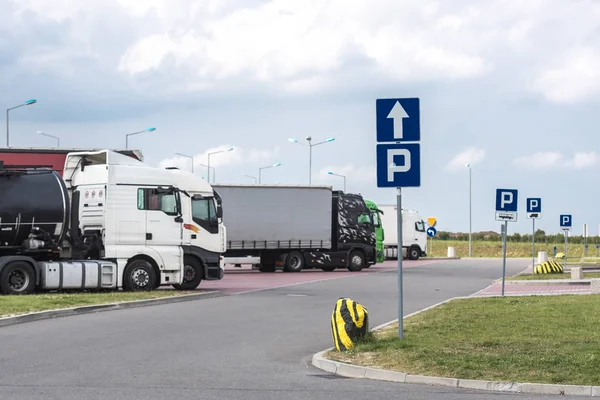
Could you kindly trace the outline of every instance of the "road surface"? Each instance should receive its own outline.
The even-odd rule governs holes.
[[[541,396],[481,392],[458,389],[339,378],[311,366],[311,354],[332,346],[330,331],[330,315],[337,298],[347,295],[368,307],[372,326],[397,318],[396,272],[389,265],[377,274],[377,267],[368,272],[350,275],[341,273],[339,278],[244,293],[189,302],[68,317],[0,328],[0,398],[14,400],[121,399],[125,400],[202,399],[266,400],[271,399],[371,400],[396,398],[409,399],[533,399]],[[501,275],[501,260],[454,260],[419,264],[405,269],[405,313],[413,312],[451,297],[471,294],[487,286]],[[512,274],[524,270],[527,260],[507,262],[507,271]]]

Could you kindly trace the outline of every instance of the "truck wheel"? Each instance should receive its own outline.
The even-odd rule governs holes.
[[[184,274],[182,283],[173,285],[176,290],[193,290],[197,288],[201,281],[203,276],[203,269],[202,263],[195,258],[189,257],[184,257]]]
[[[21,261],[16,261],[6,265],[3,269],[0,275],[0,291],[4,294],[10,295],[11,294],[31,294],[35,289],[36,281],[34,268],[29,263]]]
[[[299,272],[303,269],[304,265],[304,259],[303,254],[297,251],[293,251],[287,255],[285,264],[284,269],[285,272]]]
[[[153,267],[148,261],[142,259],[138,259],[130,262],[124,270],[123,279],[123,289],[127,291],[149,291],[155,288],[157,276]]]
[[[349,264],[347,268],[349,271],[356,272],[361,271],[364,267],[366,263],[364,254],[360,251],[354,250],[356,251],[352,251],[349,257]]]
[[[335,270],[337,268],[334,266],[329,266],[325,267],[321,267],[322,270],[327,272],[331,272]]]
[[[417,246],[412,246],[409,248],[408,257],[411,260],[418,260],[419,257],[421,252],[419,247]]]

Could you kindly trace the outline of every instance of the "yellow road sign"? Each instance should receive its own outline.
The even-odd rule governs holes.
[[[427,219],[428,225],[432,227],[436,224],[437,220],[435,217],[428,217]]]

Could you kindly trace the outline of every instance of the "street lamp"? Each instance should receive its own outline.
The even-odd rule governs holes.
[[[25,106],[31,105],[37,102],[37,100],[35,99],[30,99],[28,100],[27,100],[23,103],[13,107],[7,109],[6,112],[6,146],[9,147],[9,113],[11,110]]]
[[[151,127],[142,131],[126,134],[126,149],[128,149],[128,137],[134,135],[140,134],[141,133],[154,131],[157,129],[153,127]]]
[[[60,147],[60,139],[58,137],[51,135],[45,133],[41,131],[37,131],[38,134],[49,137],[53,138],[57,140],[57,147]]]
[[[336,139],[332,137],[320,142],[312,144],[312,137],[308,135],[305,139],[307,140],[309,148],[309,185],[311,185],[312,179],[311,180],[312,172],[312,147],[325,143],[331,142],[335,140]],[[295,143],[306,146],[305,144],[301,143],[296,139],[292,138],[287,139],[293,143]]]
[[[191,156],[181,153],[174,153],[176,154],[183,157],[190,158],[192,162],[191,171],[193,174],[194,170],[194,158],[195,157]]]
[[[469,168],[469,257],[472,257],[472,194],[471,185],[472,187],[471,170],[472,172],[471,166],[468,162],[465,166]]]
[[[261,181],[261,174],[263,169],[271,168],[281,166],[281,162],[280,164],[279,162],[272,165],[263,167],[261,167],[259,169],[258,182],[260,185]]]
[[[234,149],[231,146],[229,149],[212,152],[207,154],[208,160],[207,170],[208,172],[208,181],[210,184],[210,157],[213,153],[214,154],[231,151]]]
[[[215,167],[209,167],[209,166],[205,164],[199,163],[200,166],[207,167],[210,172],[211,168],[213,172],[213,183],[217,182],[216,181],[215,174],[216,176],[216,171]]]
[[[257,178],[256,177],[245,174],[243,174],[243,176],[253,179],[254,179],[256,185],[257,182]]]
[[[346,176],[338,174],[336,174],[332,172],[328,172],[329,175],[338,176],[338,177],[342,177],[344,181],[344,192],[346,192]]]

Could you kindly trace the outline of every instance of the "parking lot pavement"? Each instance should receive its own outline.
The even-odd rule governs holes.
[[[245,265],[241,268],[237,268],[229,265],[226,266],[224,279],[217,281],[202,281],[198,288],[205,290],[216,290],[228,294],[239,294],[262,290],[272,289],[301,284],[320,281],[392,271],[397,269],[397,261],[391,260],[371,267],[358,272],[351,272],[345,269],[340,269],[330,272],[326,272],[319,269],[310,269],[297,273],[290,273],[279,271],[272,273],[263,273],[259,271],[252,270],[251,266]],[[439,260],[421,260],[413,261],[403,260],[403,269],[425,265],[440,262]]]

